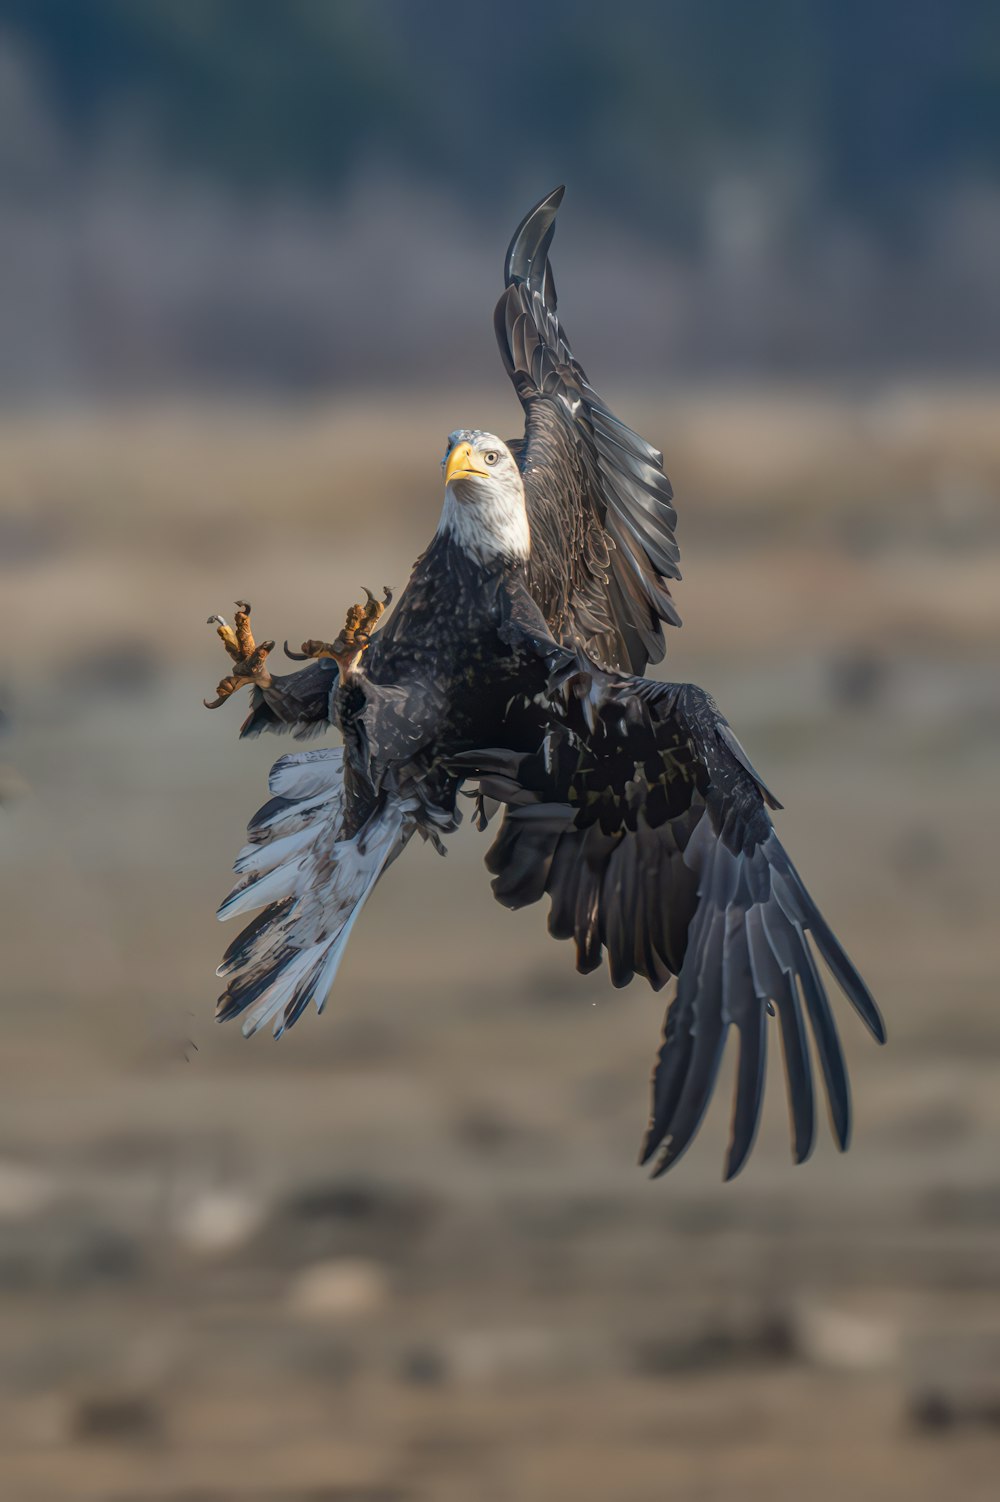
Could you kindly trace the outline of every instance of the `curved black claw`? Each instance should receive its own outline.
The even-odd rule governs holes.
[[[367,586],[362,586],[364,594],[367,596],[368,606],[379,605],[382,612],[392,603],[393,593],[391,587],[387,586],[383,586],[383,599],[381,603]]]
[[[287,638],[282,646],[285,654],[290,660],[297,661],[303,661],[310,660],[307,653],[292,650],[289,646]]]

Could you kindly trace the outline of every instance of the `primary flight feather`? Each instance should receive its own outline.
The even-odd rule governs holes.
[[[796,1162],[809,1155],[815,1136],[813,1042],[837,1144],[849,1144],[850,1100],[845,1063],[816,952],[876,1039],[884,1041],[883,1022],[867,988],[819,912],[775,832],[768,810],[779,807],[710,696],[695,685],[656,682],[637,675],[663,655],[662,624],[679,624],[668,583],[679,576],[675,509],[661,454],[610,412],[574,358],[558,316],[549,257],[561,187],[530,210],[511,242],[494,323],[503,359],[525,413],[524,437],[509,441],[475,428],[451,433],[444,458],[444,502],[438,528],[386,623],[376,631],[390,596],[353,607],[337,640],[303,643],[307,667],[283,677],[269,673],[271,642],[255,643],[247,604],[239,602],[234,628],[212,616],[234,665],[212,708],[249,683],[253,702],[241,734],[291,730],[300,739],[336,726],[344,746],[287,754],[271,769],[269,802],[253,817],[220,918],[261,909],[223,956],[219,1019],[243,1015],[246,1034],[270,1023],[277,1037],[313,1002],[322,1010],[355,920],[381,875],[416,833],[439,847],[461,819],[456,798],[465,783],[476,790],[479,827],[502,805],[500,830],[486,858],[498,900],[512,909],[550,897],[549,932],[574,942],[578,969],[593,971],[605,956],[616,987],[641,974],[656,990],[677,978],[653,1077],[651,1114],[640,1158],[664,1173],[688,1147],[708,1106],[730,1027],[738,1032],[739,1050],[726,1177],[740,1171],[754,1142],[763,1096],[768,1032],[781,1034]]]

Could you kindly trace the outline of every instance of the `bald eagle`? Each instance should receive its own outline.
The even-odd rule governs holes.
[[[524,411],[524,436],[511,441],[475,428],[452,432],[443,458],[444,502],[437,530],[388,620],[375,630],[390,596],[353,607],[337,640],[303,643],[307,666],[286,676],[272,675],[266,662],[274,642],[255,643],[248,604],[240,601],[234,628],[212,616],[234,665],[211,708],[249,684],[253,703],[241,734],[291,730],[299,739],[333,725],[344,744],[282,756],[270,771],[270,799],[253,817],[220,918],[260,910],[227,949],[218,973],[227,981],[216,1012],[222,1021],[242,1014],[248,1036],[269,1022],[278,1037],[313,1003],[322,1010],[355,920],[384,871],[418,834],[438,847],[460,821],[459,791],[468,785],[480,829],[502,808],[499,832],[486,858],[496,899],[512,909],[550,898],[549,932],[575,944],[577,968],[590,973],[606,958],[613,986],[641,976],[656,990],[675,980],[652,1082],[651,1111],[640,1158],[660,1175],[678,1161],[702,1122],[731,1026],[740,1038],[726,1178],[740,1171],[753,1144],[760,1115],[770,1018],[781,1033],[796,1162],[808,1157],[815,1137],[815,1094],[807,1030],[811,1031],[838,1147],[849,1144],[850,1098],[844,1059],[816,952],[877,1041],[884,1041],[883,1022],[868,989],[818,910],[775,832],[768,810],[780,808],[708,692],[640,676],[663,655],[663,624],[679,625],[669,586],[679,575],[675,509],[661,454],[611,412],[576,361],[559,318],[549,257],[561,187],[533,207],[511,240],[494,324],[503,360]]]

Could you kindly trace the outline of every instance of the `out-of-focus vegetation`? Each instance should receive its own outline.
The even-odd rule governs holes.
[[[1000,11],[987,0],[862,3],[858,0],[760,0],[749,6],[718,0],[632,0],[611,8],[602,0],[510,0],[502,6],[431,0],[198,0],[198,4],[120,0],[6,0],[7,21],[38,63],[63,121],[90,144],[125,116],[146,133],[158,152],[248,183],[297,182],[325,188],[342,184],[364,152],[383,152],[400,167],[438,178],[461,173],[471,198],[520,185],[532,169],[584,178],[590,192],[650,224],[684,223],[706,168],[729,154],[797,160],[815,173],[814,192],[891,227],[920,201],[929,179],[993,172],[1000,139]]]
[[[452,1],[152,0],[3,0],[0,4],[0,206],[5,228],[0,281],[0,400],[19,403],[186,390],[297,392],[424,378],[483,381],[492,364],[487,321],[506,239],[528,205],[559,180],[570,186],[555,254],[571,334],[599,379],[760,373],[850,374],[996,369],[1000,339],[1000,12],[984,0],[959,5],[768,0],[752,5],[636,0],[613,7],[587,0],[471,6]]]

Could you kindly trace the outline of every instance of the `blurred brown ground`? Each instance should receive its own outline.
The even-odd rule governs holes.
[[[237,745],[238,707],[201,709],[226,663],[204,617],[246,595],[261,633],[297,641],[334,631],[361,584],[400,586],[436,522],[443,433],[465,422],[514,428],[506,396],[398,395],[322,408],[143,412],[0,423],[0,585],[3,613],[0,863],[5,1028],[0,1067],[0,1494],[5,1502],[459,1502],[670,1502],[994,1498],[1000,1454],[1000,1118],[995,851],[1000,707],[1000,427],[996,389],[939,385],[848,393],[708,391],[614,404],[665,448],[681,511],[683,632],[670,635],[666,672],[710,688],[786,807],[779,831],[886,1012],[891,1043],[879,1051],[839,1006],[855,1088],[855,1147],[841,1159],[824,1136],[808,1166],[791,1168],[776,1043],[765,1120],[751,1164],[731,1187],[719,1183],[728,1107],[724,1088],[687,1160],[655,1185],[633,1167],[663,1004],[638,984],[623,992],[574,974],[569,950],[547,939],[541,908],[510,916],[494,905],[481,864],[485,840],[464,828],[444,862],[421,848],[394,867],[360,922],[326,1015],[308,1017],[279,1046],[213,1025],[214,967],[227,936],[211,916],[281,740]]]

